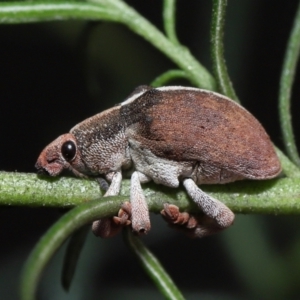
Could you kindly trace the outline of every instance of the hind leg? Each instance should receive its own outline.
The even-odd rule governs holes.
[[[173,205],[167,205],[162,212],[163,215],[171,225],[177,225],[176,227],[184,230],[189,235],[193,237],[202,237],[216,233],[230,226],[234,220],[234,214],[228,207],[218,200],[213,198],[202,191],[195,183],[192,179],[188,178],[183,181],[183,184],[188,194],[205,215],[195,216],[185,213],[180,213],[178,208]]]

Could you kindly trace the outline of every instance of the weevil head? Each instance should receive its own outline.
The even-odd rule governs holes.
[[[80,152],[77,146],[77,142],[73,134],[68,133],[60,136],[47,146],[41,153],[35,165],[38,171],[38,174],[46,174],[52,176],[56,176],[60,174],[64,169],[68,169],[72,171],[75,175],[80,176],[84,176],[80,171],[83,165]]]

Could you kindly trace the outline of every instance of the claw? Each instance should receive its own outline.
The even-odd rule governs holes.
[[[125,202],[121,205],[121,208],[119,212],[122,210],[126,213],[129,215],[127,216],[131,216],[131,211],[132,211],[130,202],[127,201]]]
[[[179,213],[179,208],[177,206],[170,204],[166,203],[164,204],[164,208],[161,212],[161,213],[164,217],[169,219],[169,221],[172,221],[177,220],[178,216],[180,212]]]
[[[186,225],[187,228],[189,229],[193,229],[198,226],[199,221],[198,221],[196,217],[192,215],[191,214]]]
[[[167,204],[164,204],[164,208],[161,212],[161,213],[165,218],[169,222],[173,224],[183,225],[187,223],[189,219],[190,215],[186,212],[181,213],[178,207],[174,205],[165,203]]]
[[[131,213],[131,206],[129,202],[126,202],[122,204],[120,209],[118,213],[118,216],[114,216],[113,219],[116,225],[121,226],[127,226],[131,224],[131,219],[130,221]]]
[[[124,202],[126,203],[122,204],[117,216],[115,216],[111,218],[104,218],[100,220],[93,222],[92,230],[95,235],[104,238],[112,237],[119,233],[124,226],[127,226],[131,224],[130,218],[131,216],[131,206],[129,202]]]
[[[184,232],[187,235],[192,238],[197,238],[202,237],[216,233],[224,229],[216,224],[215,220],[205,215],[192,215],[186,212],[180,212],[178,207],[172,204],[164,204],[164,208],[161,213],[165,220],[174,228]]]

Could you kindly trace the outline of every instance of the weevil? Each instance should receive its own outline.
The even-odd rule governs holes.
[[[105,196],[118,195],[122,179],[122,170],[132,168],[130,196],[130,205],[125,203],[115,219],[104,219],[94,222],[92,231],[101,236],[109,236],[114,234],[112,223],[120,226],[131,224],[133,231],[139,233],[147,233],[151,228],[147,203],[140,184],[152,181],[175,189],[182,183],[188,195],[198,206],[205,216],[203,221],[178,210],[177,206],[165,204],[162,214],[171,223],[180,224],[192,232],[193,236],[202,237],[219,231],[230,226],[234,219],[234,214],[226,205],[202,191],[199,184],[223,184],[244,179],[262,180],[276,177],[281,171],[280,163],[269,137],[257,119],[241,106],[228,98],[215,92],[188,87],[174,86],[155,88],[140,86],[122,103],[85,120],[74,127],[67,133],[60,136],[46,147],[41,153],[36,164],[39,173],[46,173],[52,176],[60,174],[64,168],[71,170],[75,175],[100,178],[104,177],[110,184]]]

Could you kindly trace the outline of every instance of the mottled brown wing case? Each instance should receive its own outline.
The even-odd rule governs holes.
[[[218,94],[200,90],[175,90],[161,91],[154,89],[147,92],[140,98],[125,106],[121,112],[125,118],[132,138],[142,143],[143,146],[158,156],[177,161],[195,161],[204,162],[220,168],[232,171],[248,178],[262,179],[276,176],[280,170],[280,165],[271,142],[265,131],[258,121],[247,111],[232,101]]]

